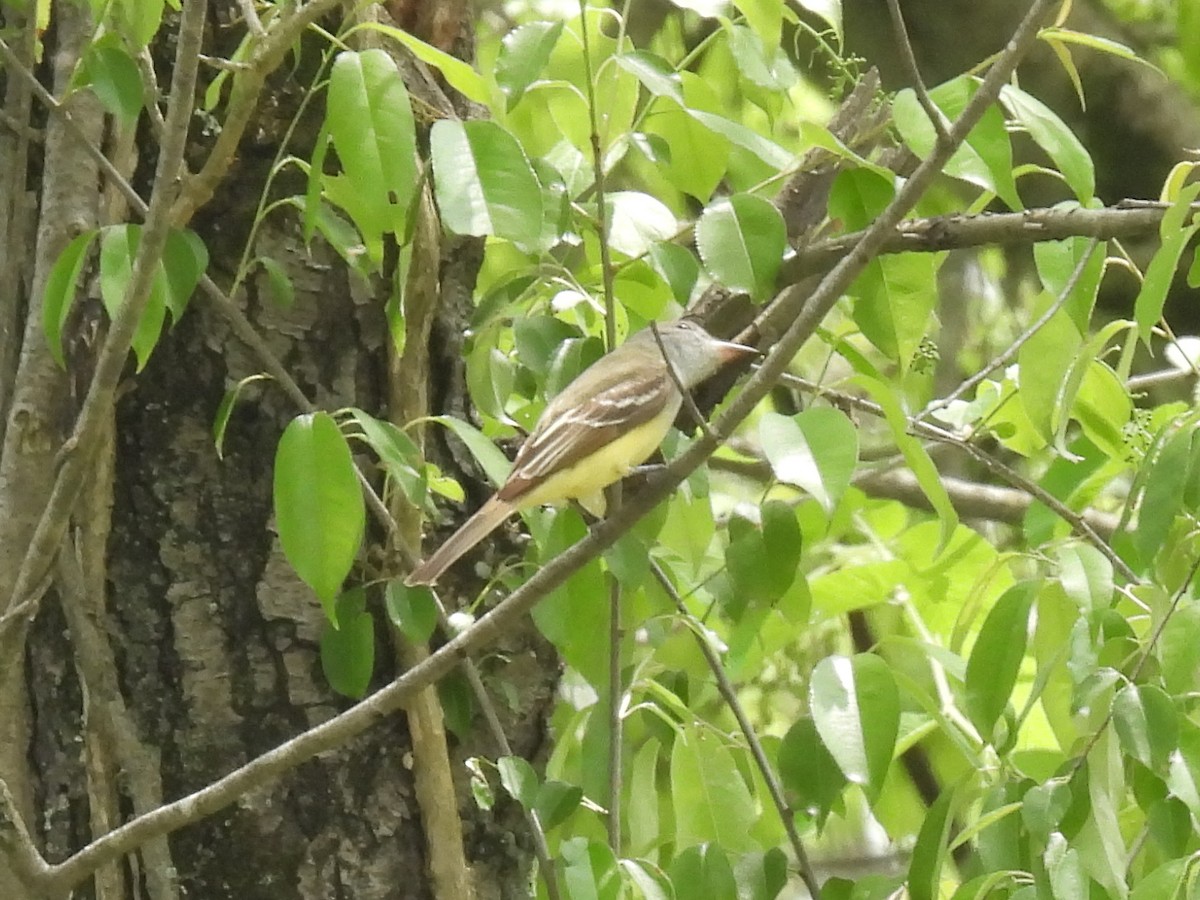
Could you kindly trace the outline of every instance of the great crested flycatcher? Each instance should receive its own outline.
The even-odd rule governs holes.
[[[758,352],[752,348],[714,338],[693,321],[682,319],[658,327],[659,343],[651,329],[642,330],[584,371],[548,404],[515,458],[510,474],[501,488],[424,562],[417,566],[406,579],[408,585],[431,584],[452,564],[514,512],[535,506],[578,499],[591,511],[603,514],[603,490],[646,460],[660,444],[680,410],[683,399],[679,386],[691,390],[732,360]]]

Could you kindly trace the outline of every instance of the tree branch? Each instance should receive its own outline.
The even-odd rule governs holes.
[[[1090,237],[1102,240],[1155,234],[1171,204],[1122,202],[1114,206],[1100,209],[1065,208],[1041,208],[1011,213],[956,214],[948,216],[908,220],[897,224],[885,238],[878,250],[880,254],[911,252],[933,252],[982,246],[1024,245],[1073,237]],[[860,240],[864,232],[856,232],[817,242],[801,250],[780,269],[780,284],[790,284],[829,268]]]

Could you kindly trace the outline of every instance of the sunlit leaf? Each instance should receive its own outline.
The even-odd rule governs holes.
[[[863,787],[870,798],[877,798],[891,762],[899,726],[899,697],[895,681],[887,665],[880,657],[870,654],[860,654],[853,657],[831,656],[822,660],[813,671],[810,686],[810,705],[817,730],[822,740],[848,780]]]
[[[494,235],[512,240],[519,245],[535,246],[541,236],[543,215],[541,187],[516,139],[495,122],[482,120],[463,122],[442,119],[434,124],[430,139],[438,206],[446,226],[458,234],[479,236]]]
[[[776,277],[786,248],[786,232],[784,223],[778,210],[766,200],[747,194],[740,194],[707,208],[696,224],[696,245],[706,267],[714,279],[733,291],[748,294],[761,302],[774,293]]]
[[[857,431],[843,412],[830,408],[818,407],[806,410],[793,417],[766,412],[760,420],[759,438],[775,477],[784,482],[803,488],[818,501],[827,512],[832,512],[849,485],[857,463],[858,441]]]

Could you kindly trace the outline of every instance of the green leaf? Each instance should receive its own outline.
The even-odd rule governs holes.
[[[379,419],[358,408],[349,408],[349,413],[362,430],[362,436],[377,455],[389,477],[395,480],[406,500],[414,506],[420,508],[426,504],[429,485],[421,451],[416,444],[402,429],[390,422]]]
[[[1012,149],[1003,116],[995,106],[989,108],[945,166],[945,174],[967,181],[997,195],[1013,210],[1023,208],[1013,178]],[[893,106],[894,121],[904,141],[916,155],[923,159],[931,154],[937,144],[937,133],[912,89],[904,89],[897,94]],[[979,80],[972,76],[964,75],[929,90],[930,99],[945,115],[945,120],[952,121],[959,116],[978,89]]]
[[[730,519],[730,539],[725,552],[726,563],[734,588],[734,605],[727,604],[727,610],[735,619],[739,618],[748,605],[757,606],[775,602],[785,594],[795,580],[801,553],[801,535],[795,512],[790,505],[781,501],[771,500],[761,506],[759,526],[740,516]]]
[[[201,238],[194,231],[171,229],[168,233],[161,263],[167,282],[166,304],[171,313],[173,321],[179,321],[208,266],[208,251]]]
[[[329,197],[343,207],[358,226],[372,263],[382,263],[382,237],[386,234],[404,235],[408,210],[417,182],[414,120],[408,94],[394,60],[380,48],[361,52],[343,51],[335,60],[331,71],[327,109],[328,128],[346,179],[331,179],[326,186],[333,189]]]
[[[645,254],[659,242],[671,239],[679,229],[675,216],[665,204],[648,194],[635,191],[616,191],[605,196],[608,212],[608,240],[612,248],[630,257],[638,257]]]
[[[1043,860],[1050,881],[1051,895],[1057,900],[1090,900],[1089,879],[1079,852],[1068,844],[1067,839],[1057,832],[1050,836]]]
[[[1059,546],[1056,551],[1059,573],[1059,581],[1066,595],[1086,614],[1093,610],[1106,608],[1111,604],[1114,587],[1112,562],[1093,546],[1080,542],[1071,542]]]
[[[119,33],[132,43],[132,49],[139,51],[148,45],[159,29],[166,4],[163,0],[125,0],[114,5],[119,27]]]
[[[1019,381],[1019,398],[1031,422],[1046,442],[1051,444],[1055,435],[1055,410],[1062,408],[1062,387],[1073,364],[1081,344],[1080,335],[1070,317],[1060,309],[1018,351]],[[1046,295],[1042,301],[1051,302]],[[1034,309],[1039,315],[1042,309]]]
[[[430,138],[437,202],[444,224],[457,234],[478,236],[493,235],[508,239],[523,247],[537,247],[542,231],[543,211],[541,187],[521,147],[512,135],[495,122],[482,120],[463,122],[442,119],[434,124]]]
[[[1074,237],[1063,240],[1034,243],[1034,259],[1042,285],[1048,293],[1056,298],[1064,293],[1080,261],[1091,245],[1091,240],[1084,237]],[[1081,335],[1087,334],[1100,282],[1105,270],[1106,245],[1098,244],[1093,250],[1063,308]]]
[[[1165,543],[1166,537],[1177,515],[1182,508],[1198,438],[1195,430],[1184,430],[1173,435],[1164,445],[1156,457],[1144,463],[1148,471],[1140,503],[1137,529],[1133,535],[1134,544],[1143,560],[1151,561]]]
[[[1039,587],[1038,582],[1023,582],[1008,589],[996,602],[980,630],[967,665],[965,685],[965,705],[967,713],[985,739],[990,739],[995,724],[1002,714],[1010,698],[1026,649],[1029,633],[1030,612]]]
[[[655,269],[667,283],[676,302],[685,307],[698,279],[700,268],[695,256],[687,249],[676,244],[667,242],[653,244],[649,251],[649,257]]]
[[[1023,799],[1021,812],[1022,821],[1034,836],[1043,841],[1047,839],[1051,833],[1058,829],[1071,804],[1072,798],[1069,780],[1065,777],[1057,777],[1030,789]]]
[[[777,0],[733,0],[735,5],[766,49],[773,52],[779,47],[781,36],[785,5]]]
[[[1119,58],[1145,66],[1160,76],[1163,72],[1132,49],[1120,42],[1093,34],[1074,31],[1070,29],[1055,26],[1041,29],[1038,38],[1052,43],[1075,44],[1115,56]]]
[[[958,516],[950,500],[937,469],[921,442],[908,433],[908,420],[893,389],[878,377],[864,375],[854,379],[869,391],[873,399],[882,407],[894,441],[917,480],[919,485],[937,514],[941,525],[941,544],[943,548],[951,540],[959,523]],[[840,348],[843,355],[851,358],[857,370],[865,363],[868,371],[873,371],[873,367],[858,354],[843,344]]]
[[[776,479],[805,489],[828,512],[832,512],[849,486],[857,463],[858,443],[857,431],[846,415],[836,409],[819,407],[806,410],[791,418],[770,412],[763,414],[759,424],[759,439]]]
[[[723,22],[728,38],[730,52],[738,69],[747,81],[747,97],[755,97],[757,87],[766,91],[780,93],[790,90],[800,79],[786,51],[780,48],[776,39],[772,44],[750,28],[729,22]],[[764,4],[773,5],[775,9],[782,10],[784,6],[772,0],[761,0]],[[760,0],[750,0],[757,4]]]
[[[607,638],[609,617],[608,583],[599,560],[592,560],[569,578],[566,583],[553,591],[532,610],[532,618],[540,633],[555,646],[566,662],[575,669],[603,696],[608,680],[609,642]],[[549,532],[539,547],[543,564],[586,536],[587,530],[578,514],[573,510],[563,510],[555,515]]]
[[[567,896],[573,900],[618,900],[621,892],[621,883],[617,861],[610,848],[601,841],[590,841],[583,837],[574,837],[563,842],[559,851],[563,861],[562,876]]]
[[[638,50],[619,55],[615,60],[620,67],[636,77],[649,92],[658,97],[670,98],[683,106],[684,100],[681,75],[663,57],[648,51]]]
[[[878,798],[892,758],[899,726],[899,697],[895,681],[886,663],[879,656],[860,654],[853,657],[833,656],[823,659],[814,669],[810,684],[810,709],[819,735],[847,779],[861,786],[872,801]]]
[[[820,739],[814,721],[807,716],[795,722],[785,735],[778,750],[778,766],[782,784],[795,798],[795,803],[799,808],[824,817],[829,814],[847,782],[845,776],[826,746]]]
[[[621,54],[614,58],[619,66],[632,74],[655,96],[668,98],[679,104],[680,108],[714,135],[720,136],[732,144],[749,151],[769,166],[781,170],[794,163],[793,155],[784,148],[747,127],[722,116],[686,105],[683,96],[680,77],[667,62],[655,54],[645,51],[635,51]]]
[[[365,596],[361,588],[356,588],[337,598],[335,615],[322,634],[320,645],[320,656],[323,670],[330,685],[337,692],[353,699],[362,699],[369,685],[374,665],[374,621],[369,612],[365,611]]]
[[[659,807],[660,798],[657,773],[662,746],[658,739],[651,737],[634,754],[629,778],[626,785],[627,794],[625,800],[625,823],[629,837],[627,852],[633,855],[643,855],[652,852],[663,839],[660,826]]]
[[[677,102],[656,103],[655,112],[644,124],[647,137],[660,138],[667,146],[669,157],[658,161],[654,167],[671,185],[695,198],[701,204],[707,203],[725,175],[732,151],[730,140],[716,136]],[[683,103],[687,108],[718,116],[724,108],[723,101],[711,85],[695,73],[686,71],[679,74],[683,95]]]
[[[1178,720],[1172,701],[1162,689],[1156,686],[1128,684],[1118,692],[1113,702],[1113,718],[1118,738],[1124,752],[1152,770],[1159,772],[1165,771],[1168,759],[1178,746]]]
[[[842,0],[799,0],[799,5],[803,8],[823,19],[832,30],[840,45],[843,39],[843,25]]]
[[[272,300],[283,309],[289,309],[294,305],[295,293],[291,280],[282,266],[278,261],[268,257],[258,257],[253,261],[262,267],[267,276],[267,281]]]
[[[583,792],[579,786],[556,780],[547,780],[537,791],[534,807],[544,829],[551,829],[563,823],[579,806],[583,797]]]
[[[1150,262],[1134,305],[1140,337],[1148,346],[1152,330],[1160,322],[1167,294],[1185,248],[1200,227],[1195,221],[1190,206],[1200,194],[1200,182],[1194,182],[1181,189],[1179,198],[1165,214],[1160,225],[1161,244]]]
[[[1000,99],[1011,115],[1029,134],[1054,162],[1081,204],[1086,204],[1093,198],[1095,190],[1095,174],[1093,162],[1082,143],[1061,119],[1048,106],[1011,83],[1001,87]]]
[[[136,63],[122,45],[119,37],[110,34],[91,44],[85,53],[79,74],[79,83],[89,85],[106,109],[127,127],[135,122],[142,109],[143,101],[143,87],[140,72]]]
[[[829,217],[840,224],[841,228],[848,231],[865,229],[893,199],[895,191],[892,181],[872,170],[855,168],[841,171],[835,178],[830,191],[829,208]]]
[[[334,613],[333,604],[353,564],[361,543],[365,524],[364,501],[349,447],[336,422],[327,413],[319,412],[296,417],[286,428],[277,448],[274,475],[274,500],[276,524],[283,550],[296,572],[318,595],[332,620]]]
[[[523,25],[509,32],[503,39],[495,67],[495,78],[507,99],[507,109],[511,110],[521,98],[528,87],[543,75],[552,51],[562,32],[564,23],[560,22],[534,22]]]
[[[397,28],[377,22],[368,22],[359,27],[376,30],[395,39],[405,46],[421,61],[436,68],[454,89],[469,99],[485,105],[489,103],[491,99],[484,79],[467,63]]]
[[[528,810],[533,810],[539,787],[539,780],[530,763],[521,757],[511,756],[503,756],[498,759],[496,765],[503,786],[510,796],[519,802]]]
[[[912,900],[936,900],[940,897],[941,873],[948,854],[949,833],[953,823],[952,812],[958,791],[943,789],[925,815],[911,858],[907,879],[908,895]]]
[[[622,858],[619,863],[628,880],[638,892],[635,896],[641,900],[673,900],[674,896],[668,877],[659,869],[644,861],[634,859]]]
[[[465,740],[470,733],[474,711],[473,696],[465,677],[459,672],[453,672],[438,682],[437,689],[439,700],[447,728],[460,740]]]
[[[757,818],[754,801],[726,744],[711,731],[686,724],[676,736],[672,750],[670,780],[675,817],[676,845],[682,847],[712,841],[733,852],[747,852],[756,848],[749,831]]]
[[[1200,603],[1181,604],[1163,625],[1162,632],[1156,645],[1156,650],[1166,690],[1173,695],[1189,695],[1200,689],[1200,640],[1196,640],[1200,632]]]
[[[690,900],[736,900],[738,893],[733,871],[723,846],[715,842],[689,847],[675,857],[668,869],[672,884],[677,888],[677,896],[685,896]],[[686,889],[686,894],[678,893]]]
[[[760,302],[774,294],[776,278],[786,247],[786,229],[781,215],[770,202],[750,194],[738,194],[707,208],[696,224],[696,245],[704,264],[714,279],[733,291],[748,294]]]
[[[133,225],[106,226],[102,231],[100,254],[100,277],[101,297],[110,318],[115,318],[126,301],[131,284],[133,267],[141,236],[141,226]],[[159,267],[150,294],[134,335],[132,346],[137,362],[137,372],[143,369],[158,340],[165,318],[167,290],[167,278]]]
[[[46,280],[42,304],[43,328],[51,355],[60,367],[66,368],[62,345],[62,333],[74,301],[87,253],[99,232],[94,228],[78,235],[68,243],[55,262]]]
[[[1168,773],[1166,781],[1170,794],[1185,803],[1193,815],[1200,817],[1200,729],[1187,718],[1182,718],[1179,722],[1178,739],[1179,752],[1170,756]]]
[[[512,464],[503,453],[480,431],[468,423],[449,416],[436,416],[429,419],[448,428],[462,441],[482,468],[489,479],[496,486],[502,485],[507,478]]]
[[[424,586],[407,587],[401,579],[394,579],[388,582],[385,593],[385,605],[390,620],[405,636],[411,642],[418,645],[423,645],[430,639],[438,621],[437,605],[429,588]]]

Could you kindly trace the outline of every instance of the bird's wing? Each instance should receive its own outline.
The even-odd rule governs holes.
[[[620,380],[606,379],[595,384],[587,383],[586,371],[579,381],[580,392],[569,389],[548,405],[533,432],[518,452],[509,478],[497,494],[501,499],[515,501],[528,490],[548,477],[573,465],[637,426],[655,418],[679,392],[672,380],[663,376],[662,364],[641,367],[630,378],[628,372],[619,372]]]

